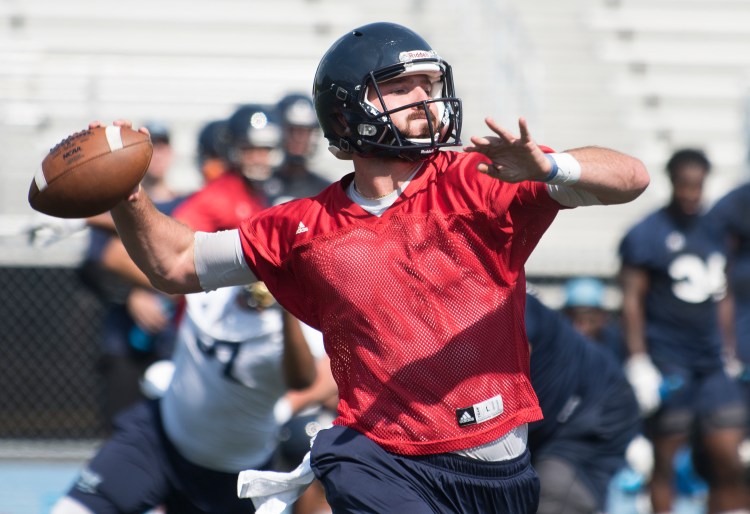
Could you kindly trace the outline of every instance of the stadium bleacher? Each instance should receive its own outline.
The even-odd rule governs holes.
[[[652,186],[637,202],[623,207],[583,209],[561,214],[529,262],[530,273],[543,270],[566,273],[592,273],[610,277],[617,269],[616,245],[624,230],[635,220],[666,201],[669,189],[663,166],[672,151],[682,146],[702,147],[712,159],[715,171],[707,185],[707,199],[711,200],[746,178],[747,133],[747,48],[750,38],[746,29],[750,13],[750,4],[741,0],[712,1],[704,0],[575,0],[562,3],[547,0],[536,2],[515,2],[530,40],[535,43],[545,76],[542,94],[544,128],[551,145],[564,148],[591,143],[609,146],[637,155],[647,164],[652,176]]]
[[[187,0],[179,5],[138,0],[121,5],[82,0],[61,3],[50,0],[4,1],[0,9],[0,139],[6,143],[4,166],[0,170],[0,207],[4,238],[31,215],[25,199],[30,177],[49,146],[94,118],[105,120],[126,116],[136,121],[161,118],[173,126],[178,160],[172,178],[178,188],[193,189],[199,180],[193,164],[194,137],[202,122],[228,114],[237,104],[248,101],[272,101],[288,90],[307,91],[318,60],[333,39],[354,26],[385,17],[411,26],[428,38],[454,66],[466,114],[464,137],[484,131],[481,119],[487,114],[512,127],[520,114],[528,117],[535,138],[559,150],[592,143],[612,147],[640,156],[652,171],[653,185],[636,203],[623,207],[583,210],[561,214],[554,230],[547,234],[528,266],[530,274],[569,275],[584,272],[608,276],[616,269],[614,246],[627,225],[664,200],[667,189],[661,168],[669,153],[679,145],[703,146],[719,170],[708,184],[711,199],[744,178],[746,147],[747,49],[750,39],[744,29],[750,16],[750,5],[742,0],[583,0],[526,2],[478,0],[474,8],[464,8],[446,0],[381,1],[376,13],[368,13],[340,0],[286,0],[282,6],[260,2]],[[335,177],[348,167],[329,158],[322,143],[317,167]]]

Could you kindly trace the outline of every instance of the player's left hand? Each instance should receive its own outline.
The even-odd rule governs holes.
[[[39,248],[47,247],[71,236],[87,228],[86,219],[73,219],[59,218],[40,213],[35,213],[34,217],[22,228],[22,232],[27,236],[27,240],[29,245]]]
[[[470,141],[474,144],[463,149],[468,152],[478,152],[483,154],[491,160],[491,164],[482,163],[477,166],[478,171],[506,182],[515,183],[527,180],[542,181],[548,176],[552,169],[552,165],[541,149],[532,139],[525,118],[519,118],[519,126],[520,136],[517,137],[499,125],[492,118],[486,118],[485,123],[497,135],[481,137],[472,136]]]
[[[723,360],[724,362],[724,371],[731,379],[735,380],[739,379],[745,370],[745,366],[743,362],[733,355],[726,355]]]

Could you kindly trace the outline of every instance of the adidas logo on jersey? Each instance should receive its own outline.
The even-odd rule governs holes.
[[[304,224],[304,223],[300,221],[300,222],[297,229],[295,234],[298,235],[300,234],[308,231],[308,229]]]
[[[466,409],[457,409],[456,413],[459,426],[464,426],[477,423],[473,413],[473,408],[468,408]]]
[[[502,397],[500,394],[493,397],[475,404],[469,407],[461,408],[456,409],[456,417],[458,425],[462,427],[467,425],[478,424],[488,421],[500,415],[504,412]]]

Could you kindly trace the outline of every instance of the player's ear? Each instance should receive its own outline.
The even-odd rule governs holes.
[[[335,112],[331,114],[330,118],[332,121],[332,127],[336,134],[340,137],[348,137],[352,135],[349,127],[343,114],[339,112]]]

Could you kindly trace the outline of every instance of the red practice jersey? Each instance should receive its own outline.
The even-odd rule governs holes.
[[[209,182],[179,205],[173,213],[174,217],[196,230],[209,232],[232,229],[239,227],[241,221],[250,217],[265,207],[264,199],[248,186],[245,178],[235,173],[228,172]]]
[[[482,156],[473,153],[441,152],[429,159],[392,206],[377,218],[350,200],[345,191],[354,176],[350,174],[312,198],[296,200],[268,209],[240,225],[244,254],[253,272],[265,282],[278,301],[298,318],[323,332],[334,376],[339,388],[339,416],[334,423],[362,432],[390,452],[411,455],[442,453],[473,447],[495,440],[516,426],[542,418],[529,376],[529,350],[524,326],[525,292],[524,264],[561,207],[548,194],[545,184],[534,182],[508,184],[475,171]]]

